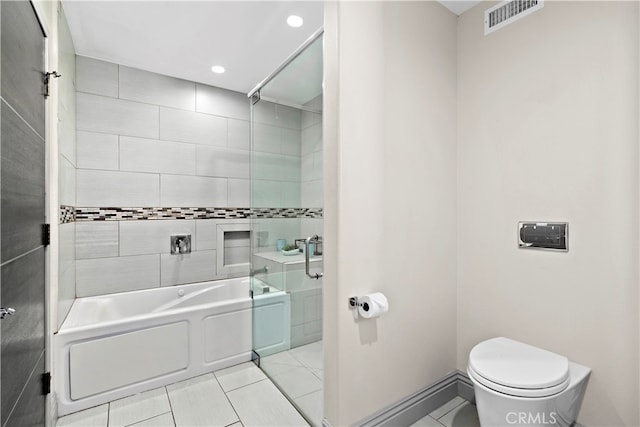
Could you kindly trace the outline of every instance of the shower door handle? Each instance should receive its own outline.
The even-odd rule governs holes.
[[[323,275],[323,273],[318,273],[310,274],[310,244],[313,243],[317,245],[318,243],[322,243],[322,238],[317,235],[308,237],[305,241],[305,270],[307,276],[313,279],[320,279]]]

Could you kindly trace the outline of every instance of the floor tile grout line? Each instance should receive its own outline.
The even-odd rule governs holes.
[[[300,365],[300,366],[305,368],[311,371],[311,370],[316,369],[320,369],[310,366],[303,361],[301,360],[293,354],[292,350],[287,350],[287,351],[291,357],[295,359]],[[324,368],[319,368],[322,369]]]
[[[324,385],[324,373],[322,378],[319,376],[313,371],[311,371],[312,374],[321,381],[322,381]]]
[[[224,387],[223,390],[226,395],[229,392],[235,391],[248,386],[252,385],[265,379],[267,379],[266,375],[265,377],[251,382],[228,390],[224,390]],[[221,387],[223,386],[220,383]]]
[[[306,364],[297,357],[294,354],[292,350],[287,350],[287,353],[299,363],[302,367],[309,368]]]
[[[465,400],[464,401],[457,405],[453,408],[442,415],[436,419],[439,423],[439,420],[443,418],[449,414],[462,406],[463,406],[470,402]]]
[[[310,392],[304,394],[297,397],[293,398],[293,400],[297,400],[315,393],[319,392],[323,392],[324,390],[323,388],[319,388],[321,389],[314,390]]]
[[[285,395],[287,399],[293,402],[297,402],[297,400],[312,393],[320,391],[324,392],[324,380],[316,375],[313,371],[315,369],[309,366],[297,357],[292,353],[297,349],[301,349],[303,346],[294,349],[286,350],[285,353],[289,355],[299,365],[295,366],[286,364],[290,369],[286,370],[289,371],[292,369],[302,369],[310,374],[317,379],[322,383],[322,387],[318,389],[304,394],[299,396],[294,396],[277,386],[281,393]],[[279,374],[268,377],[275,386],[277,382],[276,378]],[[298,407],[300,406],[295,405],[297,411],[302,414],[303,411]],[[313,351],[305,350],[304,351],[300,350],[299,352],[314,353]],[[310,344],[306,344],[305,346],[312,345],[316,343],[312,343]],[[281,373],[284,374],[285,372]]]
[[[273,362],[269,361],[269,364],[272,365],[276,365],[290,367],[298,367],[296,368],[302,367],[306,367],[302,365],[301,364],[295,365],[293,365],[289,363]],[[297,360],[296,361],[297,363]]]
[[[121,406],[117,409],[120,411],[126,410],[128,408],[134,408],[138,407],[146,402],[150,402],[149,394],[160,391],[160,389],[164,389],[164,395],[166,398],[169,405],[169,409],[171,410],[171,405],[166,386],[161,386],[148,390],[139,392],[128,396],[113,400],[108,402],[109,408],[108,427],[116,427],[111,425],[111,419],[110,415],[111,409],[111,405],[115,402],[128,401],[132,399],[135,401],[126,403],[125,406]],[[163,414],[169,412],[167,411],[161,413],[157,413],[148,418],[143,419],[139,419],[130,424],[123,425],[127,427]],[[147,397],[142,398],[142,395],[146,395]],[[140,396],[141,400],[136,399]]]
[[[174,426],[177,426],[177,422],[175,418],[175,415],[173,411],[173,407],[170,396],[167,386],[164,386],[165,392],[167,396],[168,401],[172,419],[173,419]]]
[[[443,427],[447,427],[445,425],[436,419],[432,417],[429,418],[431,418],[437,423],[441,426]]]
[[[447,426],[439,421],[435,418],[429,415],[427,415],[421,418],[413,424],[408,427],[410,427],[418,422],[426,418],[436,423],[438,427],[447,427]]]
[[[131,424],[127,424],[126,426],[123,427],[131,427],[142,422],[150,420],[154,418],[156,418],[169,413],[172,413],[172,411],[167,411],[169,412],[166,412],[152,416],[151,417],[140,420],[137,421]],[[174,426],[175,424],[175,419],[174,421]]]
[[[287,350],[288,353],[296,360],[304,366],[312,369],[314,368],[310,366],[300,359],[294,355],[294,351],[303,347],[305,347],[303,346],[301,347],[296,347],[295,349]],[[312,354],[319,353],[321,352],[317,352],[308,350],[304,350],[304,351],[301,350],[295,353],[301,352],[299,353],[310,353]],[[308,345],[312,345],[316,343],[310,343],[312,344],[306,344]]]
[[[244,427],[244,423],[241,418],[232,402],[228,395],[228,394],[224,389],[220,383],[217,376],[215,374],[215,370],[212,374],[218,384],[220,388],[223,392],[228,402],[235,414],[238,420],[231,424],[230,425],[235,424],[233,423],[240,422]]]
[[[228,369],[237,367],[241,366],[245,364],[251,364],[247,369],[251,369],[255,367],[259,371],[262,376],[262,378],[256,380],[252,380],[248,383],[234,388],[229,390],[224,390],[219,380],[219,383],[225,393],[231,392],[239,389],[256,383],[269,378],[265,374],[260,367],[257,366],[251,361],[246,362],[226,368],[225,368],[212,372],[218,381],[218,378],[217,372],[220,372]]]

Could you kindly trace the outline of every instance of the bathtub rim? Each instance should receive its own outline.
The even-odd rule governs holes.
[[[214,306],[218,304],[222,305],[222,301],[214,303],[205,303],[179,308],[175,308],[156,312],[152,311],[131,316],[126,316],[115,320],[87,323],[79,325],[67,325],[68,319],[75,313],[73,309],[77,306],[76,301],[82,301],[78,304],[93,300],[98,300],[108,298],[118,298],[119,296],[136,297],[144,297],[145,294],[156,292],[168,293],[178,291],[183,288],[194,287],[203,287],[213,285],[220,286],[236,282],[243,285],[247,284],[247,297],[229,299],[224,301],[225,303],[230,301],[241,302],[247,299],[251,300],[251,289],[248,275],[243,277],[199,282],[161,287],[156,287],[138,290],[91,296],[76,298],[73,303],[64,320],[55,335],[65,335],[85,330],[110,326],[114,327],[135,320],[162,317],[172,313],[187,312],[201,306]]]

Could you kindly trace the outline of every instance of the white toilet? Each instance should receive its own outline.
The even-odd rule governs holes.
[[[503,337],[498,337],[477,344],[470,352],[467,372],[474,385],[475,397],[480,424],[484,427],[491,426],[538,426],[542,427],[559,426],[570,426],[575,422],[581,406],[590,373],[589,368],[569,361],[566,357],[526,344]]]

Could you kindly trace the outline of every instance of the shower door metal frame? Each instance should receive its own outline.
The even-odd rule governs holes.
[[[321,27],[313,33],[303,44],[280,64],[273,72],[254,87],[246,96],[251,99],[254,94],[258,93],[258,97],[256,101],[252,100],[252,104],[261,99],[259,91],[278,75],[286,67],[294,60],[309,46],[324,34],[324,28]],[[282,103],[277,101],[264,99],[270,102]],[[296,106],[295,108],[300,108]]]

